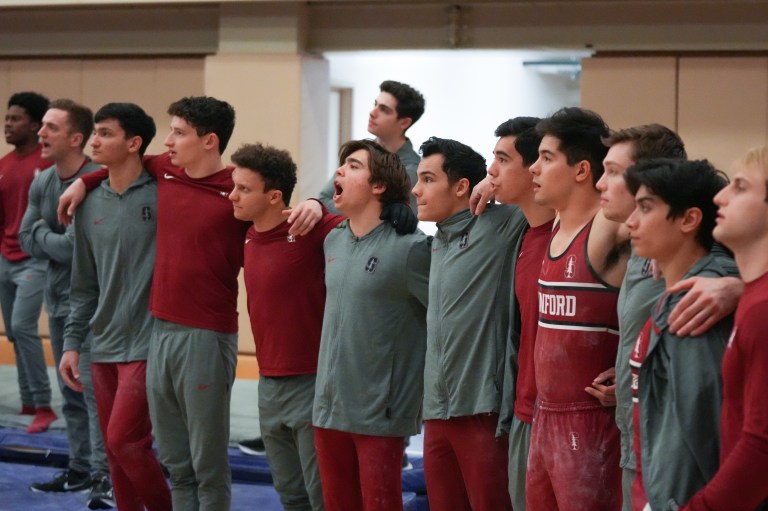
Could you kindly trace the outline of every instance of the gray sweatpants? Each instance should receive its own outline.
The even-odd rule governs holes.
[[[47,262],[32,258],[17,262],[8,261],[5,257],[0,256],[0,304],[7,337],[14,343],[21,402],[24,407],[49,407],[51,402],[51,389],[41,339],[38,332],[38,323],[42,307]]]
[[[109,474],[109,469],[98,417],[91,373],[91,361],[90,342],[86,342],[79,353],[79,368],[82,382],[85,388],[84,393],[76,392],[67,386],[57,371],[58,384],[63,398],[62,412],[67,426],[67,433],[69,448],[69,468],[79,471],[89,472],[95,475],[105,475]],[[52,351],[57,369],[63,355],[64,329],[67,318],[49,316],[49,325]]]
[[[526,507],[526,498],[525,485],[532,425],[524,422],[514,416],[510,427],[509,440],[509,462],[508,467],[509,491],[512,501],[512,506],[515,511],[525,511]]]
[[[228,456],[231,390],[234,379],[237,356],[237,334],[229,334],[196,328],[157,319],[150,343],[147,364],[147,387],[148,399],[160,460],[170,472],[173,507],[174,511],[229,511],[231,497],[231,475]]]
[[[262,375],[259,380],[259,416],[261,435],[264,443],[275,488],[279,494],[283,506],[286,511],[320,511],[324,509],[323,498],[314,440],[314,430],[312,426],[312,414],[316,376],[312,374],[280,377],[273,378]]]

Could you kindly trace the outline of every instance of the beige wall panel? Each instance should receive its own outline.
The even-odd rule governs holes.
[[[149,149],[151,153],[161,152],[165,150],[163,142],[169,130],[170,120],[166,112],[171,103],[183,97],[190,96],[199,96],[204,94],[204,59],[202,57],[191,59],[155,59],[155,81],[151,92],[152,98],[144,105],[154,118],[157,128],[157,135]]]
[[[231,153],[243,143],[263,142],[288,150],[295,157],[299,155],[301,58],[293,55],[243,55],[219,55],[206,58],[205,73],[205,94],[228,101],[236,110],[236,128],[224,156],[227,163]],[[241,275],[238,301],[239,317],[239,351],[243,353],[253,353],[255,349],[247,311],[246,294]]]
[[[677,66],[675,57],[594,57],[582,60],[581,91],[581,106],[600,112],[611,128],[623,128],[635,125],[657,122],[674,129],[676,128],[676,80]]]
[[[728,170],[731,162],[753,146],[765,144],[768,131],[768,58],[701,58],[689,57],[680,59],[679,70],[679,132],[685,142],[690,158],[707,158],[722,170]]]

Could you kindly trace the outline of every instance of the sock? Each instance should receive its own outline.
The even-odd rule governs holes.
[[[57,416],[53,410],[49,407],[38,407],[32,422],[27,429],[27,433],[40,433],[46,431],[52,422],[56,420]]]

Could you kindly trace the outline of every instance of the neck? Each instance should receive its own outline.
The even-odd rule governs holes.
[[[556,211],[551,208],[537,204],[534,200],[533,192],[517,203],[517,204],[521,209],[530,227],[538,227],[546,223],[555,218]]]
[[[222,170],[224,167],[223,161],[221,155],[216,151],[212,151],[193,165],[184,170],[189,177],[198,179],[210,176]]]
[[[76,152],[71,152],[55,162],[57,174],[61,180],[67,180],[76,174],[80,169],[86,160],[84,154],[80,151]]]
[[[681,280],[696,262],[708,253],[694,238],[690,238],[685,242],[680,244],[671,256],[665,259],[655,259],[664,278],[666,288],[668,289]]]
[[[757,279],[768,272],[768,233],[759,239],[751,241],[744,246],[734,249],[734,256],[742,280],[747,283]]]
[[[559,217],[560,230],[568,233],[576,231],[580,229],[595,216],[600,208],[599,199],[599,193],[594,190],[594,194],[591,190],[589,192],[576,194],[563,208],[558,210]]]
[[[404,133],[397,136],[387,139],[377,137],[378,142],[387,150],[393,153],[397,153],[404,144],[405,144],[406,140]]]
[[[288,207],[281,203],[276,207],[272,208],[266,212],[260,217],[252,220],[255,231],[260,232],[266,232],[272,230],[286,221],[283,211]]]
[[[370,232],[383,222],[380,218],[382,206],[378,200],[373,200],[363,210],[349,215],[349,223],[350,229],[355,236],[362,237]]]
[[[31,139],[15,145],[14,151],[16,152],[18,156],[25,156],[34,152],[38,147],[39,143],[36,137],[35,139]]]
[[[119,194],[124,193],[129,187],[140,175],[142,171],[142,165],[139,157],[131,157],[124,161],[108,167],[109,175],[109,184],[112,189]]]

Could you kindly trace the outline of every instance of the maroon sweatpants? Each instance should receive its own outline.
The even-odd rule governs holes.
[[[117,506],[122,511],[170,511],[172,507],[170,491],[160,465],[152,449],[151,425],[146,392],[146,361],[127,363],[92,363],[92,376],[100,424],[110,470]]]
[[[424,451],[425,478],[430,511],[512,511],[512,506],[508,488],[508,435],[496,438],[495,434],[499,414],[487,413],[470,416],[456,417],[445,420],[425,420]]]
[[[602,407],[597,401],[590,402],[558,404],[539,402],[533,423],[526,481],[526,511],[619,511],[622,504],[619,431],[615,423],[615,408]]]
[[[315,428],[315,443],[325,506],[327,511],[403,511],[403,502],[401,477],[402,461],[405,443],[403,437],[390,437],[374,436],[351,433],[331,429]]]

